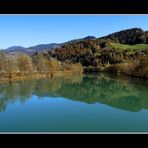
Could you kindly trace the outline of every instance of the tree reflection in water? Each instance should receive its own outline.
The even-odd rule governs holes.
[[[76,77],[55,78],[35,80],[29,80],[10,83],[6,83],[0,84],[0,111],[5,111],[7,104],[16,102],[17,101],[24,103],[29,99],[31,99],[33,94],[42,99],[46,96],[47,97],[51,97],[55,98],[58,97],[62,97],[76,101],[80,101],[91,104],[94,103],[100,103],[108,105],[117,108],[130,111],[135,112],[139,111],[143,109],[148,109],[148,85],[147,81],[137,80],[126,77],[111,75],[99,74],[101,75],[87,75]]]

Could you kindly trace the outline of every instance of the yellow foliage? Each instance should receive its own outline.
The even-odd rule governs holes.
[[[50,66],[51,71],[57,71],[61,70],[61,62],[55,59],[50,59],[48,62],[49,68]]]

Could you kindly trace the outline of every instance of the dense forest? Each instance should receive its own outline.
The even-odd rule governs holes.
[[[148,55],[148,33],[143,31],[142,29],[136,28],[132,28],[134,29],[130,29],[122,31],[100,38],[94,38],[85,40],[81,40],[67,44],[64,45],[60,48],[56,48],[50,51],[48,51],[47,56],[52,57],[60,61],[67,61],[71,63],[80,63],[83,65],[85,73],[86,72],[96,72],[105,71],[112,72],[121,71],[127,74],[132,75],[143,77],[147,77],[148,69],[147,71]]]
[[[143,43],[147,44],[148,42],[148,31],[144,31],[140,28],[132,28],[134,29],[129,29],[120,31],[115,33],[113,33],[104,37],[101,38],[104,39],[110,39],[114,42],[120,43],[123,44],[131,44],[129,45],[136,44],[141,44],[141,43],[145,44]]]

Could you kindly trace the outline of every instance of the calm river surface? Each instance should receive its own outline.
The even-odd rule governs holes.
[[[4,83],[0,84],[0,132],[133,132],[131,131],[139,132],[148,132],[148,82],[141,80],[132,79],[111,75],[107,75],[101,74],[99,75],[86,75],[77,77],[67,78],[56,78],[36,80],[31,80],[16,82],[8,83]]]

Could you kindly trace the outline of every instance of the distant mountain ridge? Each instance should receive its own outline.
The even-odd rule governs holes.
[[[61,46],[61,44],[56,43],[52,43],[50,44],[42,44],[34,46],[32,46],[28,48],[29,50],[38,51],[38,52],[41,51],[45,51],[53,48],[57,48]]]
[[[135,44],[139,44],[143,43],[144,44],[148,44],[148,31],[144,31],[140,28],[132,28],[130,29],[122,30],[99,38],[97,38],[93,36],[88,36],[83,38],[71,40],[63,43],[59,43],[41,44],[29,47],[15,46],[9,47],[3,51],[9,54],[16,54],[20,52],[26,53],[27,54],[31,54],[37,52],[45,52],[56,48],[60,48],[64,45],[72,44],[77,43],[80,41],[91,40],[98,40],[105,39],[105,40],[109,39],[113,42],[124,44],[131,44],[131,45]]]
[[[22,52],[26,54],[30,54],[34,53],[30,51],[26,48],[21,46],[14,46],[10,47],[4,50],[5,53],[10,54],[16,54],[20,52]]]
[[[16,49],[16,50],[19,49],[27,49],[25,47],[19,46],[12,46],[4,50],[10,51]]]
[[[49,44],[41,44],[29,47],[25,48],[27,47],[17,46],[13,46],[6,49],[3,51],[9,54],[16,54],[20,52],[26,53],[27,54],[31,54],[37,52],[41,52],[50,50],[54,48],[57,48],[61,46],[61,44],[53,43]]]
[[[88,36],[84,38],[71,40],[67,42],[61,43],[55,43],[45,44],[41,44],[29,47],[25,48],[27,47],[17,46],[13,46],[6,49],[4,51],[9,54],[16,54],[20,52],[26,53],[27,54],[31,54],[37,52],[43,52],[43,51],[45,52],[51,50],[55,48],[59,48],[65,44],[70,44],[68,43],[76,42],[82,40],[93,39],[97,39],[93,36]]]

